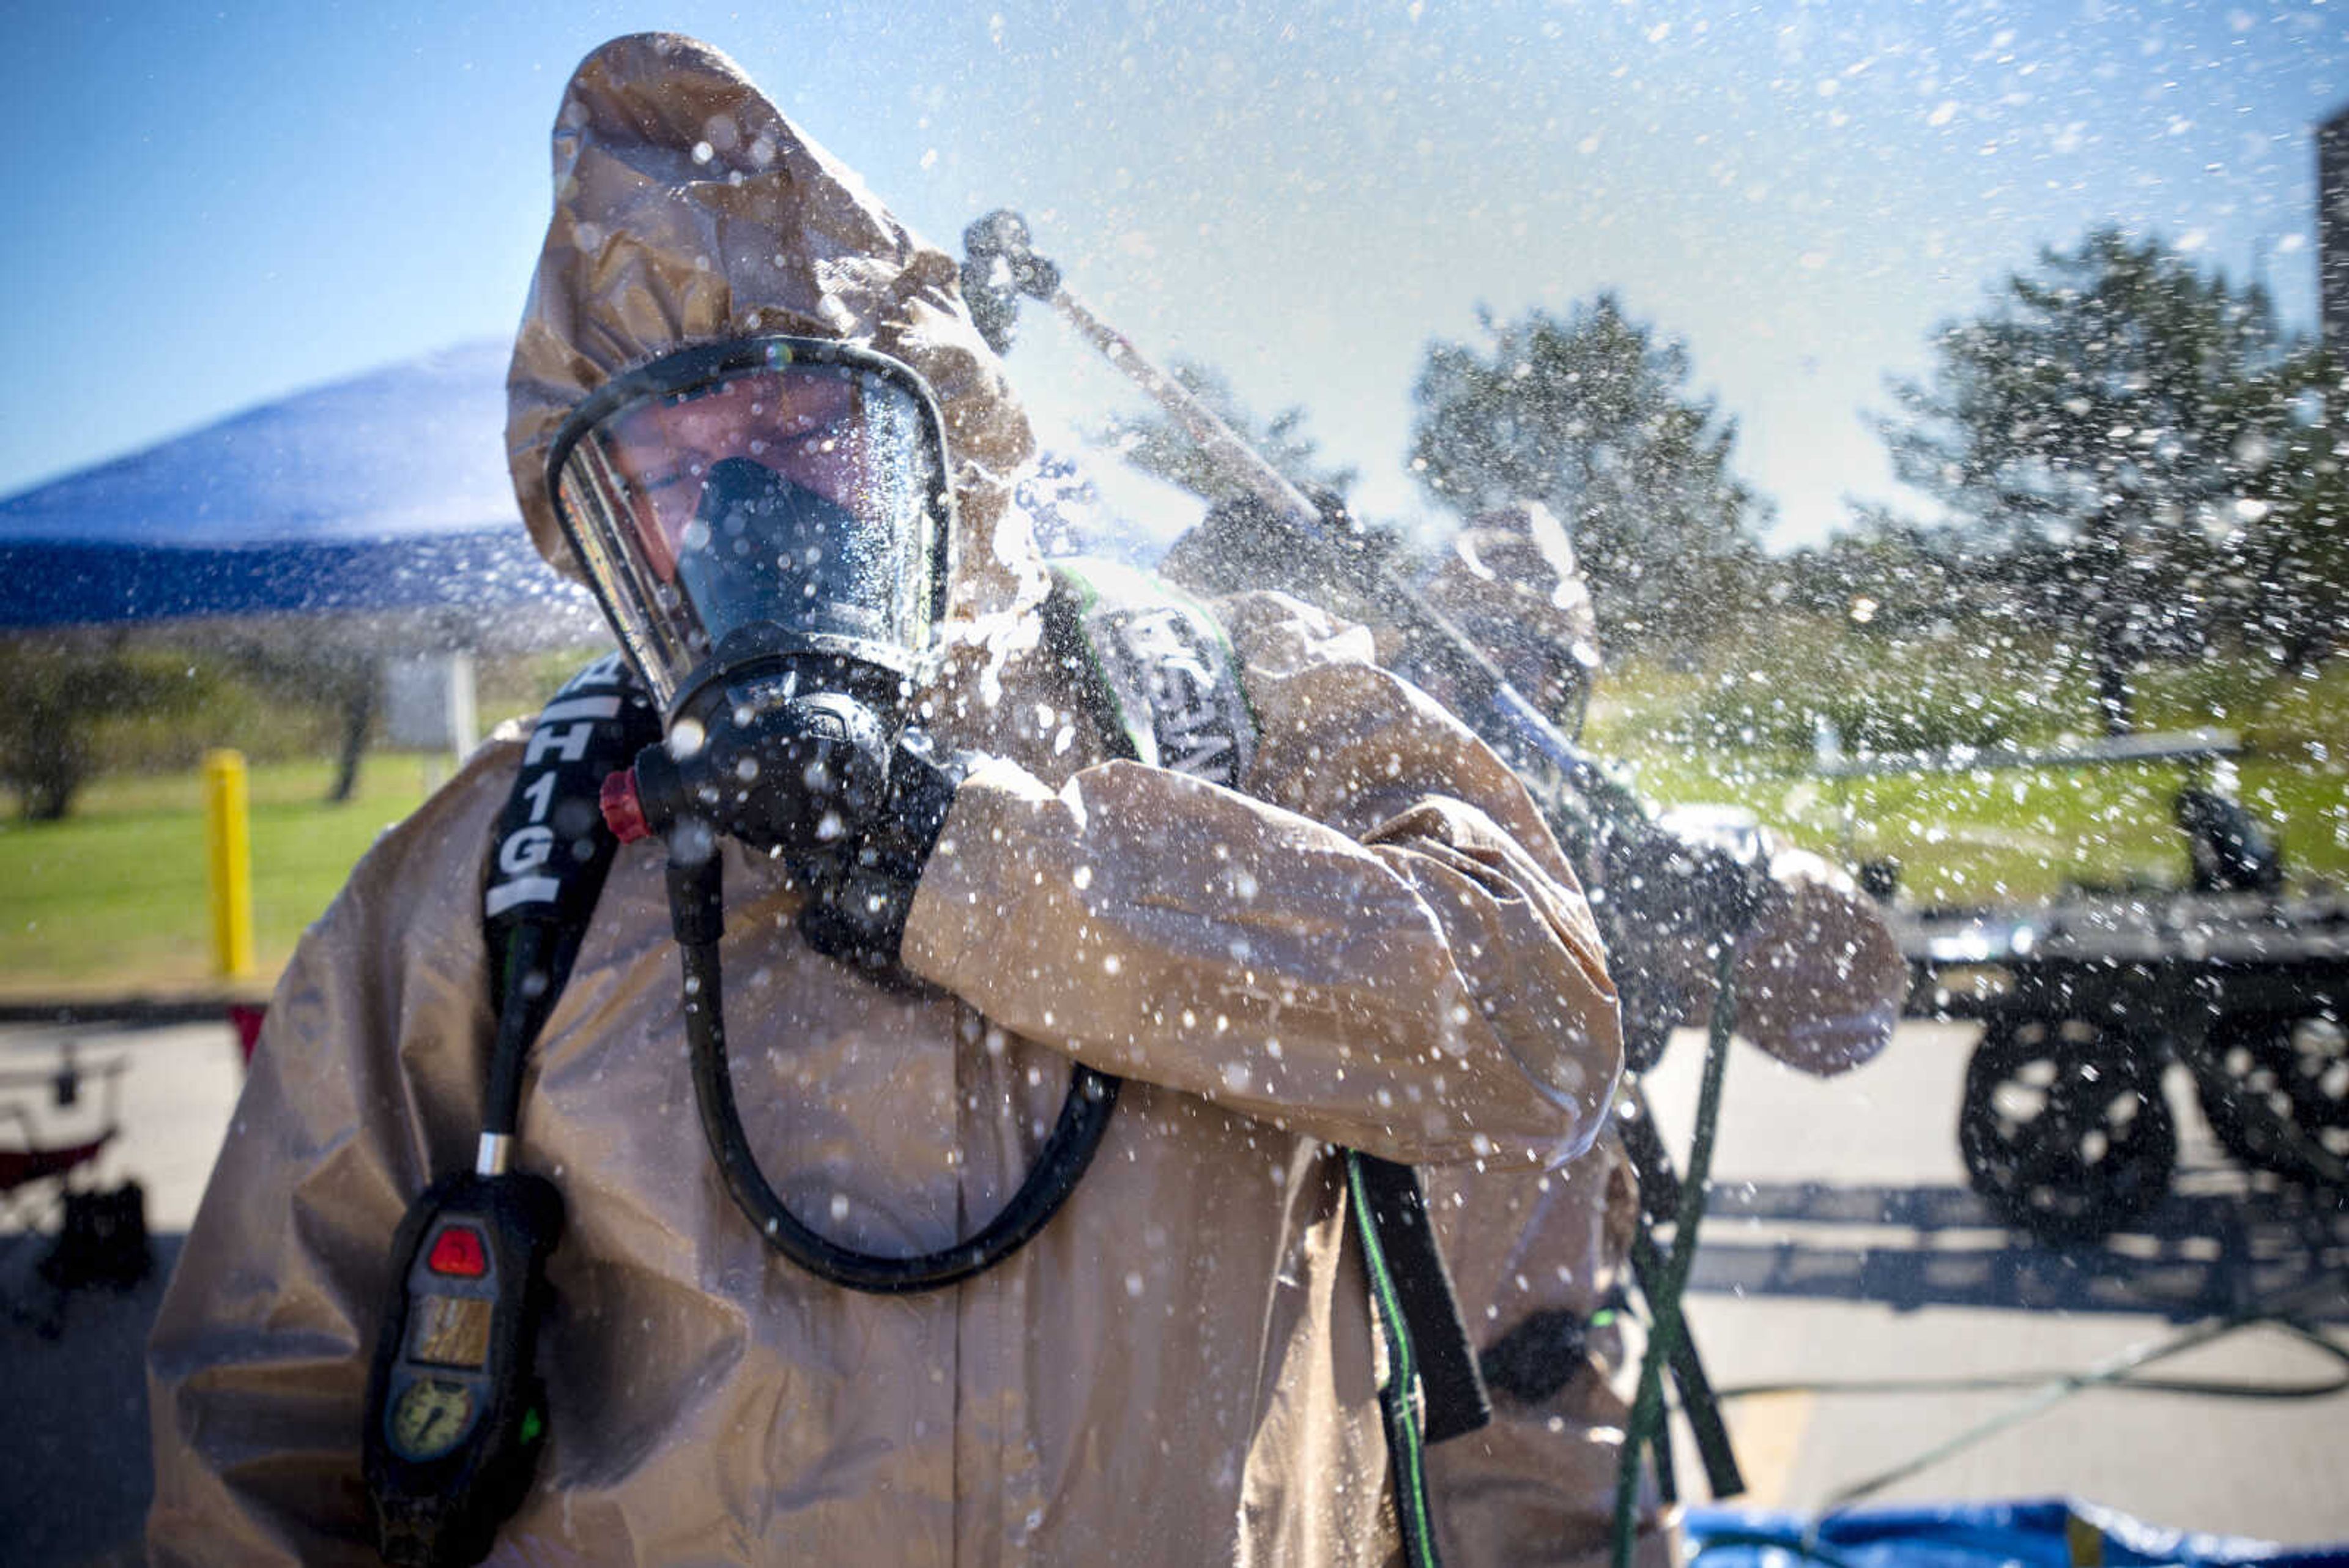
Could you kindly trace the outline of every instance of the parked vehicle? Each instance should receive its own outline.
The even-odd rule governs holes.
[[[2078,765],[2176,758],[2198,764],[2173,804],[2192,873],[2182,888],[2079,892],[2034,908],[1893,909],[1893,927],[1914,971],[1911,1013],[1982,1019],[1986,1028],[1969,1062],[1957,1132],[1971,1185],[2005,1219],[2053,1241],[2092,1241],[2146,1212],[2168,1192],[2178,1154],[2178,1127],[2161,1084],[2169,1063],[2184,1064],[2217,1142],[2240,1164],[2303,1184],[2337,1201],[2349,1192],[2349,898],[2335,891],[2287,892],[2280,857],[2246,811],[2209,786],[2199,765],[2234,752],[2234,738],[2218,731],[2130,737],[2060,754],[1965,757],[1961,766]],[[1842,764],[1842,774],[1895,770],[1878,763]],[[1889,896],[1895,878],[1878,868],[1871,884]],[[1909,758],[1900,772],[1933,765]]]

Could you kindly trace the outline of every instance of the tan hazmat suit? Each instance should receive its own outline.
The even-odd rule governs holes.
[[[1550,836],[1508,772],[1434,703],[1369,661],[1369,638],[1270,595],[1234,603],[1226,618],[1262,732],[1240,794],[1154,767],[1109,760],[1035,639],[1040,569],[1009,496],[1031,445],[1024,420],[963,310],[951,259],[912,236],[712,49],[656,35],[618,40],[588,57],[565,94],[554,138],[555,214],[515,351],[509,438],[523,511],[543,549],[560,556],[540,471],[556,423],[595,385],[680,345],[769,330],[823,334],[889,352],[927,377],[947,412],[962,530],[948,659],[918,699],[940,742],[993,756],[960,790],[911,910],[904,955],[929,992],[885,990],[804,946],[792,919],[801,897],[776,865],[728,850],[727,1012],[736,1085],[751,1143],[793,1210],[837,1239],[874,1251],[934,1250],[985,1222],[1028,1170],[1077,1060],[1129,1079],[1099,1157],[1051,1225],[1003,1265],[949,1291],[883,1298],[823,1284],[772,1254],[729,1199],[697,1126],[658,843],[622,848],[573,974],[532,1057],[517,1162],[558,1182],[569,1209],[542,1347],[551,1424],[535,1489],[499,1537],[497,1563],[1383,1564],[1397,1554],[1367,1292],[1334,1145],[1406,1160],[1549,1168],[1596,1136],[1620,1063],[1614,1002],[1588,909]],[[159,1563],[367,1562],[358,1461],[363,1391],[398,1219],[431,1177],[471,1163],[492,1005],[481,923],[485,855],[523,746],[495,742],[370,852],[300,948],[279,988],[230,1137],[156,1324],[149,1355],[157,1485],[148,1546]]]
[[[1605,1329],[1590,1335],[1587,1355],[1552,1397],[1526,1404],[1495,1388],[1490,1426],[1428,1451],[1431,1488],[1445,1568],[1556,1568],[1608,1562],[1630,1377],[1620,1336]],[[1635,1176],[1619,1143],[1610,1135],[1562,1170],[1449,1166],[1427,1171],[1428,1197],[1475,1345],[1486,1350],[1537,1313],[1561,1309],[1587,1320],[1629,1282],[1627,1259],[1639,1208]],[[1822,1076],[1869,1061],[1891,1037],[1908,972],[1880,910],[1847,877],[1810,854],[1773,845],[1762,904],[1734,974],[1738,1034],[1784,1064]],[[1502,508],[1473,518],[1427,587],[1427,599],[1490,652],[1514,684],[1552,711],[1599,671],[1596,618],[1565,531],[1537,504]],[[1664,967],[1691,1002],[1684,1023],[1703,1028],[1713,1007],[1713,971],[1699,940],[1651,943],[1640,959]],[[1638,1560],[1660,1567],[1673,1561],[1673,1532],[1647,1488]]]
[[[1591,1568],[1608,1562],[1630,1376],[1620,1335],[1608,1329],[1592,1334],[1584,1361],[1551,1397],[1526,1404],[1495,1388],[1488,1427],[1427,1450],[1430,1489],[1445,1568]],[[1561,1169],[1447,1165],[1424,1171],[1434,1227],[1454,1277],[1472,1345],[1485,1351],[1538,1311],[1565,1310],[1586,1321],[1628,1284],[1628,1254],[1638,1215],[1638,1185],[1628,1157],[1611,1133]],[[1801,850],[1774,853],[1762,915],[1744,940],[1735,978],[1739,1035],[1786,1065],[1828,1076],[1870,1061],[1891,1037],[1908,972],[1879,910],[1846,876]],[[1673,1563],[1675,1530],[1647,1486],[1637,1560],[1654,1568]],[[1688,954],[1689,1025],[1703,1028],[1711,1013],[1713,981],[1701,954]],[[1692,1302],[1688,1315],[1702,1345],[1703,1306]]]

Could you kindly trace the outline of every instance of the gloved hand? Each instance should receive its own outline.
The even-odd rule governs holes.
[[[924,742],[902,741],[891,761],[883,807],[859,828],[794,863],[810,894],[798,917],[801,932],[815,950],[880,977],[902,976],[900,950],[905,923],[922,870],[937,841],[957,787],[978,759],[971,753],[936,759]]]
[[[923,737],[909,732],[890,750],[881,725],[865,704],[834,692],[793,693],[780,682],[741,689],[690,746],[679,746],[677,735],[640,752],[632,768],[606,779],[602,802],[605,820],[623,843],[657,834],[669,838],[675,854],[681,827],[708,846],[711,830],[784,857],[810,893],[799,919],[802,934],[819,950],[879,974],[895,971],[912,896],[961,782],[976,757],[936,758]]]
[[[1744,934],[1754,922],[1768,888],[1768,852],[1757,834],[1748,843],[1716,835],[1697,836],[1658,823],[1641,832],[1611,836],[1605,844],[1606,900],[1631,930],[1695,941],[1703,947]]]
[[[690,817],[756,848],[792,854],[814,852],[861,829],[883,805],[889,761],[886,734],[871,708],[852,697],[831,691],[794,692],[789,683],[769,680],[731,690],[710,721],[690,727],[681,719],[668,738],[640,752],[631,769],[606,781],[603,802],[605,819],[624,843],[652,833],[666,836],[678,822]]]
[[[1861,891],[1849,877],[1804,851],[1780,850],[1770,857],[1771,886],[1757,923],[1744,939],[1737,979],[1740,1034],[1781,1062],[1822,1077],[1847,1071],[1873,1058],[1890,1041],[1909,987],[1909,967],[1877,901]]]
[[[1608,832],[1600,836],[1604,881],[1594,900],[1616,981],[1630,1070],[1644,1073],[1660,1056],[1671,1029],[1685,1022],[1716,944],[1745,935],[1759,916],[1769,892],[1768,853],[1757,835],[1744,843],[1733,837],[1687,834],[1661,824],[1646,824],[1634,830]]]
[[[1733,844],[1705,851],[1655,842],[1619,861],[1610,855],[1608,898],[1599,910],[1621,1001],[1628,1057],[1634,1071],[1647,1070],[1672,1026],[1701,1023],[1713,996],[1712,944],[1733,936],[1742,949],[1735,980],[1739,1033],[1778,1061],[1821,1076],[1846,1071],[1874,1057],[1890,1038],[1907,987],[1909,971],[1879,907],[1844,875],[1812,855],[1775,846],[1764,836],[1749,857]]]

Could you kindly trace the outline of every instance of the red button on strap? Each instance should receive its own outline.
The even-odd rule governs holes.
[[[481,1276],[487,1272],[487,1261],[482,1237],[477,1230],[466,1225],[450,1225],[440,1231],[434,1241],[428,1261],[428,1268],[436,1274],[472,1278]]]
[[[636,781],[632,769],[622,769],[607,775],[599,791],[599,806],[607,826],[621,844],[633,843],[650,836],[650,828],[645,815]]]

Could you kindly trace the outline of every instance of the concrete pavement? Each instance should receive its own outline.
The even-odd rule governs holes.
[[[1966,1189],[1953,1128],[1973,1025],[1909,1023],[1879,1060],[1837,1081],[1810,1080],[1740,1044],[1728,1067],[1713,1202],[1688,1312],[1718,1385],[2076,1372],[2316,1280],[2314,1312],[2349,1346],[2349,1223],[2269,1179],[2252,1179],[2223,1164],[2182,1081],[2168,1085],[2181,1136],[2180,1174],[2174,1194],[2134,1232],[2085,1251],[2040,1248],[2000,1228]],[[2341,1485],[2349,1394],[2305,1402],[2252,1401],[2107,1390],[2081,1393],[1873,1495],[1881,1501],[2075,1495],[2170,1526],[2306,1542],[2349,1540],[2349,1490]],[[2021,1388],[2000,1392],[1864,1395],[1791,1394],[1731,1403],[1731,1421],[1758,1501],[1812,1511],[2033,1395]],[[2278,1327],[2243,1328],[2152,1370],[2169,1377],[2324,1383],[2342,1364]],[[1702,1042],[1683,1034],[1649,1081],[1651,1102],[1676,1152],[1686,1148]],[[1691,1472],[1684,1495],[1702,1498],[1702,1480]]]
[[[233,1113],[243,1075],[233,1033],[223,1023],[140,1029],[25,1024],[0,1028],[0,1081],[53,1073],[68,1041],[87,1075],[73,1106],[59,1107],[52,1092],[14,1092],[0,1100],[23,1115],[24,1123],[0,1108],[0,1137],[19,1147],[26,1123],[43,1147],[78,1143],[113,1124],[119,1132],[94,1173],[103,1184],[135,1179],[143,1185],[157,1266],[146,1280],[127,1293],[97,1287],[60,1298],[37,1277],[38,1243],[9,1227],[0,1234],[0,1386],[8,1393],[9,1418],[0,1429],[0,1560],[31,1568],[91,1563],[136,1535],[150,1491],[142,1344]],[[102,1067],[122,1062],[111,1100]]]
[[[1713,1202],[1689,1312],[1715,1382],[1724,1387],[1791,1381],[2076,1370],[2331,1269],[2349,1268],[2349,1222],[2223,1166],[2179,1085],[2183,1169],[2178,1190],[2142,1233],[2073,1253],[2029,1246],[1996,1226],[1965,1188],[1952,1132],[1971,1027],[1907,1024],[1883,1059],[1837,1081],[1806,1079],[1740,1045],[1730,1064]],[[2349,1395],[2290,1405],[2104,1391],[2082,1394],[1878,1494],[1883,1501],[2075,1494],[2163,1524],[2300,1542],[2349,1540],[2349,1491],[2339,1486]],[[0,1542],[11,1564],[78,1564],[135,1532],[149,1485],[139,1346],[161,1290],[160,1273],[132,1293],[87,1293],[68,1303],[61,1338],[49,1342],[21,1321],[0,1322],[0,1385],[17,1396],[0,1453]],[[168,1264],[233,1115],[243,1073],[224,1023],[122,1030],[39,1025],[0,1027],[0,1074],[53,1064],[69,1034],[85,1064],[123,1058],[119,1138],[104,1172],[145,1183],[150,1225]],[[1730,1420],[1757,1501],[1811,1509],[2030,1395],[2020,1391],[1899,1397],[1794,1393],[1733,1401]],[[2243,1330],[2160,1369],[2174,1376],[2323,1380],[2338,1366],[2273,1328]],[[1676,1150],[1685,1147],[1702,1043],[1683,1035],[1649,1082],[1652,1104]],[[0,1235],[0,1295],[17,1303],[32,1282],[33,1249]],[[97,1125],[103,1102],[87,1092],[80,1106],[48,1117],[55,1137]],[[2348,1344],[2349,1303],[2335,1277],[2320,1314]],[[1702,1480],[1689,1471],[1683,1495],[1702,1499]]]

